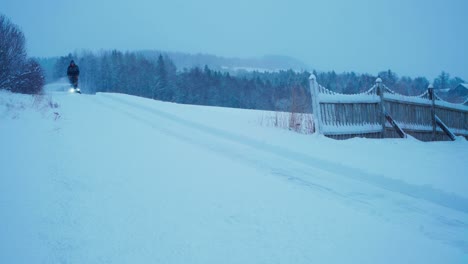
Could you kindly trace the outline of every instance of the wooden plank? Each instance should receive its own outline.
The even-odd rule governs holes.
[[[442,121],[437,115],[435,117],[437,125],[441,128],[452,141],[455,141],[456,137],[455,136],[450,130]]]
[[[406,138],[407,136],[406,134],[395,121],[386,111],[385,113],[385,117],[386,119],[392,126],[401,138]]]
[[[460,112],[468,113],[468,109],[464,109],[452,108],[451,107],[439,104],[436,103],[439,101],[435,101],[435,105],[437,109],[438,108],[448,110],[452,110]],[[454,105],[456,105],[455,103]]]
[[[387,97],[383,99],[387,102],[389,102],[402,103],[410,105],[425,106],[431,105],[430,104],[430,102],[426,103],[422,103],[406,101],[400,100],[398,99],[388,98]]]

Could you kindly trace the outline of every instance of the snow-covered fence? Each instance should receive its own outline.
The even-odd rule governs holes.
[[[376,89],[377,85],[375,85],[370,89],[364,93],[351,95],[335,93],[318,84],[314,75],[310,75],[310,86],[314,118],[315,132],[336,138],[346,138],[355,136],[380,137],[382,129],[381,120],[381,101]]]
[[[334,138],[341,139],[358,136],[378,138],[387,137],[404,137],[409,134],[423,141],[438,140],[448,140],[452,137],[442,129],[443,123],[453,134],[468,137],[468,100],[461,104],[455,104],[447,102],[438,97],[431,85],[427,91],[418,96],[407,96],[396,93],[384,85],[379,77],[374,85],[367,92],[356,94],[340,94],[329,90],[317,83],[315,75],[310,75],[310,88],[313,108],[315,132]],[[437,120],[441,121],[440,125]]]

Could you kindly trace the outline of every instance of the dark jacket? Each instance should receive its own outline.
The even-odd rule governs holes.
[[[79,68],[76,64],[74,65],[70,65],[67,70],[67,76],[70,77],[78,77],[80,72],[79,69]]]

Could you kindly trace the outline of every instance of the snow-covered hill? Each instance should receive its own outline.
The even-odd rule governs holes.
[[[41,98],[0,92],[0,263],[440,263],[468,263],[468,179],[467,175],[468,141],[422,143],[416,140],[387,139],[383,140],[357,139],[337,141],[318,136],[303,135],[269,126],[267,121],[275,114],[270,112],[172,104],[118,94],[77,95],[64,92],[52,92]]]

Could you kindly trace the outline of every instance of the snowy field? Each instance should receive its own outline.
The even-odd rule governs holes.
[[[461,139],[454,142],[420,142],[414,139],[354,139],[338,141],[315,135],[303,135],[270,126],[265,121],[274,116],[271,112],[173,104],[119,94],[80,95],[54,91],[50,86],[48,94],[42,98],[0,92],[0,263],[381,263],[468,263],[468,142]]]

